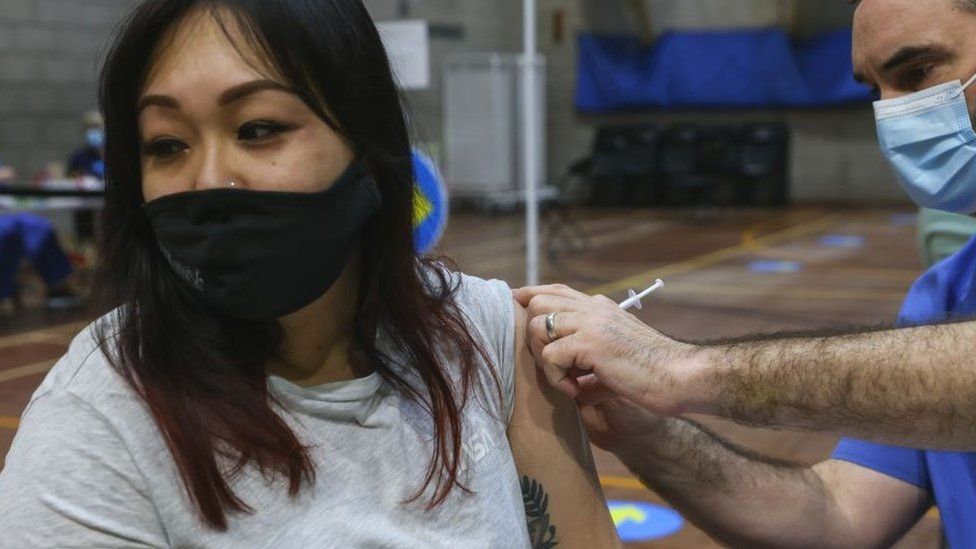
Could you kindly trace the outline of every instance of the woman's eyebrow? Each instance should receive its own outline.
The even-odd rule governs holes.
[[[244,83],[230,88],[221,93],[218,99],[218,105],[225,106],[235,102],[260,91],[270,90],[279,91],[291,94],[296,94],[292,88],[271,80],[263,79]],[[139,102],[137,108],[137,114],[141,114],[144,109],[150,106],[156,106],[178,110],[182,107],[175,98],[165,95],[154,94],[143,97]]]
[[[141,114],[144,109],[150,106],[157,106],[165,108],[180,110],[180,103],[175,99],[169,96],[163,95],[147,95],[140,100],[137,107],[137,114]]]
[[[223,92],[218,99],[218,105],[224,106],[240,100],[250,95],[260,91],[269,90],[280,91],[291,94],[296,93],[290,88],[280,83],[271,80],[263,79],[249,82],[235,86]]]

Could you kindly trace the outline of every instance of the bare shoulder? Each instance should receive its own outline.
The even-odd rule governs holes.
[[[525,310],[516,303],[515,342],[516,360],[514,410],[508,430],[508,435],[521,481],[528,528],[533,547],[552,547],[554,541],[561,547],[616,547],[619,543],[598,479],[586,435],[581,424],[575,402],[550,386],[535,365],[527,347],[525,333],[528,321]]]

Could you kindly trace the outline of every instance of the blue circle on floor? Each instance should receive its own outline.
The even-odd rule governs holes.
[[[820,242],[821,246],[836,248],[847,248],[851,249],[864,247],[866,240],[864,236],[858,235],[839,235],[828,235],[821,237]]]
[[[677,533],[682,529],[684,522],[680,514],[669,508],[643,502],[610,500],[608,506],[613,520],[617,529],[618,534],[623,542],[636,542],[656,540],[668,537]]]
[[[754,273],[773,274],[780,274],[797,273],[803,270],[802,266],[799,262],[793,261],[767,260],[760,260],[749,263],[749,270]]]
[[[446,187],[433,160],[415,149],[413,155],[414,176],[416,184],[414,198],[414,240],[416,249],[419,254],[424,254],[429,252],[437,245],[447,225],[449,204]]]

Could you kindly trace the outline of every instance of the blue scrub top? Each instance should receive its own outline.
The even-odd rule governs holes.
[[[854,463],[898,479],[926,490],[934,499],[942,517],[946,538],[952,548],[976,547],[976,453],[930,451],[895,447],[854,440],[843,439],[832,458]],[[903,305],[900,316],[900,323],[909,325],[931,323],[949,319],[973,317],[976,311],[976,237],[955,254],[933,267],[914,284]]]

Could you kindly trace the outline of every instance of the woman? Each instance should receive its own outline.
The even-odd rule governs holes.
[[[31,400],[0,479],[0,538],[6,546],[387,547],[601,547],[617,545],[574,405],[544,387],[522,341],[526,316],[504,284],[461,276],[414,255],[411,236],[412,188],[409,141],[400,102],[377,31],[359,0],[150,0],[138,6],[122,28],[104,68],[99,96],[106,123],[107,202],[104,216],[103,287],[116,309],[79,335]]]

